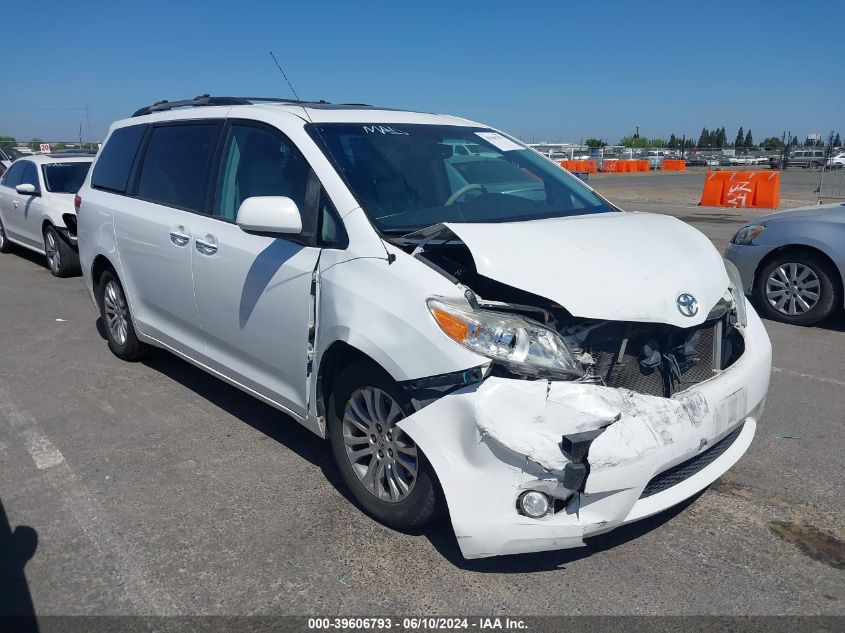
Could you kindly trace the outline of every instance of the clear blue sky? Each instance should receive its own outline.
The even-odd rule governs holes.
[[[0,132],[21,139],[76,139],[81,121],[87,139],[84,105],[89,104],[91,135],[99,140],[111,122],[157,100],[192,97],[198,94],[290,96],[267,51],[274,50],[302,98],[365,103],[461,115],[496,126],[527,140],[574,141],[594,135],[615,142],[639,124],[642,135],[667,138],[671,132],[697,137],[702,127],[725,126],[731,142],[739,125],[752,129],[756,142],[789,128],[803,138],[808,133],[838,131],[845,137],[845,75],[842,46],[845,32],[845,2],[816,0],[753,2],[705,0],[647,1],[538,1],[298,2],[200,1],[84,2],[41,0],[37,2],[18,1],[4,11],[3,86],[0,102]]]

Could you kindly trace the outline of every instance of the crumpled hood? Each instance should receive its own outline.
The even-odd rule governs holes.
[[[702,323],[713,306],[725,295],[729,282],[721,256],[706,236],[694,228],[671,216],[632,212],[611,212],[589,215],[509,223],[445,223],[447,227],[463,241],[470,251],[479,274],[557,302],[575,316],[584,318],[665,323],[681,327],[690,327]],[[690,293],[698,300],[698,312],[692,317],[683,316],[678,307],[676,298],[683,293]]]

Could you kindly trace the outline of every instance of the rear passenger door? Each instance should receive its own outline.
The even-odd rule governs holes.
[[[137,325],[141,332],[196,360],[202,360],[204,345],[194,297],[191,262],[194,238],[201,216],[205,211],[209,177],[222,121],[183,121],[154,124],[148,132],[139,166],[134,176],[133,196],[122,199],[114,220],[116,241],[123,272],[123,280]]]
[[[295,145],[277,129],[261,123],[232,121],[227,127],[213,201],[213,217],[198,218],[195,231],[196,241],[192,249],[194,282],[199,318],[204,331],[209,367],[301,416],[306,412],[306,376],[311,282],[320,249],[314,246],[314,218],[321,193],[320,183]],[[291,198],[297,205],[303,218],[303,234],[289,238],[247,233],[236,225],[238,207],[244,199],[255,196],[283,196]]]

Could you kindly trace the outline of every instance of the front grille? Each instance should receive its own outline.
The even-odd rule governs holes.
[[[725,452],[734,442],[740,434],[744,424],[740,426],[713,446],[702,453],[657,475],[649,481],[639,498],[646,498],[672,487],[682,482],[700,471],[713,462]]]
[[[572,346],[589,354],[593,362],[589,374],[589,380],[609,387],[629,389],[637,393],[667,397],[709,378],[732,363],[736,354],[729,342],[735,332],[723,316],[693,328],[681,328],[659,324],[606,322],[594,325],[587,323],[563,331],[564,337],[574,337],[578,341]]]

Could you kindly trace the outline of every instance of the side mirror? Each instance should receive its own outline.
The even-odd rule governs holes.
[[[22,184],[18,184],[15,189],[18,194],[24,195],[28,196],[39,195],[39,192],[34,185],[27,183]]]
[[[237,225],[246,232],[253,232],[286,235],[295,235],[302,232],[302,220],[296,204],[291,198],[276,196],[258,196],[247,198],[241,203],[237,215]]]

